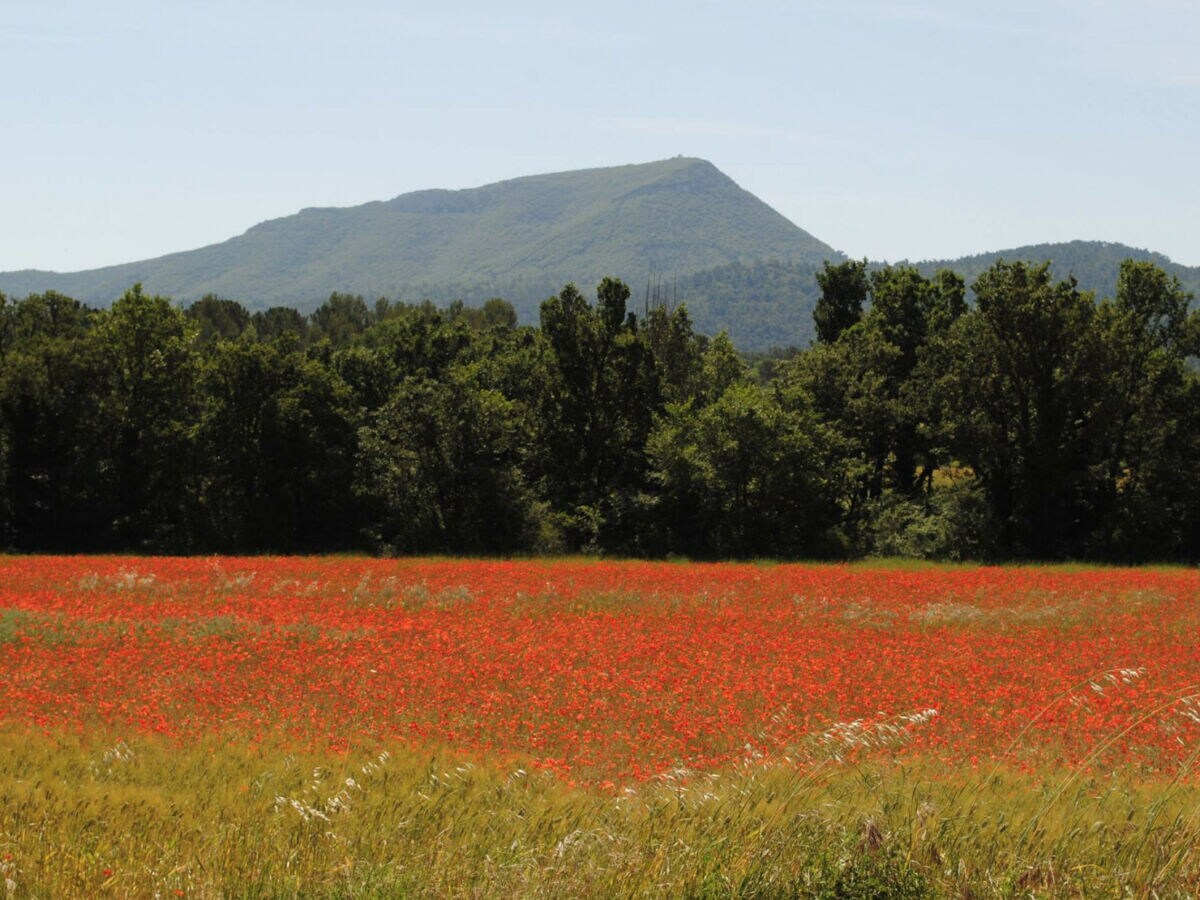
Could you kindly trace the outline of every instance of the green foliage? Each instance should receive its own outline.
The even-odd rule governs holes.
[[[920,873],[898,853],[865,850],[844,861],[827,861],[822,868],[817,884],[805,888],[804,894],[818,900],[918,900],[935,896],[934,892]]]
[[[374,547],[390,552],[513,552],[528,546],[532,527],[531,501],[518,468],[519,424],[509,401],[496,391],[476,388],[460,372],[441,382],[416,376],[404,379],[387,402],[360,431],[356,494],[366,501],[369,512],[367,530]]]
[[[740,261],[681,275],[672,282],[671,291],[677,301],[686,304],[698,331],[709,336],[725,331],[738,347],[745,351],[761,351],[780,346],[807,347],[815,335],[812,313],[819,295],[816,273],[821,269],[818,262],[760,258],[749,261]],[[830,253],[823,259],[840,259],[840,254]]]
[[[811,416],[784,408],[772,391],[745,382],[731,384],[709,404],[696,407],[689,403],[669,406],[647,444],[663,531],[670,536],[668,548],[698,557],[821,556],[831,550],[831,531],[837,520],[838,482],[836,464],[830,464],[830,439]]]
[[[200,460],[195,483],[200,517],[196,527],[198,544],[227,551],[240,550],[267,551],[342,549],[354,545],[357,520],[351,503],[350,489],[356,455],[355,430],[358,415],[348,386],[328,367],[298,351],[274,343],[220,342],[206,357],[199,386],[205,402],[194,429],[194,448]]]
[[[664,306],[656,306],[648,311],[645,326],[645,338],[659,371],[664,400],[678,403],[700,391],[704,374],[702,359],[708,341],[695,333],[686,305],[681,305],[670,311]]]
[[[374,322],[374,315],[361,296],[334,292],[326,302],[313,311],[309,317],[310,326],[317,340],[325,340],[336,346],[343,346],[367,330]]]
[[[1099,525],[1090,536],[1089,553],[1111,558],[1142,559],[1161,554],[1186,552],[1197,538],[1196,489],[1200,460],[1197,450],[1200,386],[1187,364],[1197,351],[1196,335],[1200,332],[1200,313],[1188,313],[1191,298],[1176,280],[1152,264],[1130,262],[1122,267],[1115,301],[1100,304],[1095,320],[1096,340],[1101,345],[1103,357],[1096,398],[1089,413],[1093,516]]]
[[[832,344],[848,329],[860,321],[868,291],[868,282],[866,274],[867,260],[849,261],[835,266],[826,261],[822,270],[815,275],[821,290],[821,295],[816,304],[813,314],[818,341],[825,344]]]
[[[968,256],[956,259],[916,263],[916,267],[924,274],[931,275],[940,269],[949,269],[961,274],[968,285],[1001,260],[1017,261],[1036,266],[1049,260],[1052,275],[1059,278],[1073,277],[1080,289],[1100,297],[1110,297],[1126,260],[1148,263],[1179,279],[1185,291],[1193,294],[1200,293],[1200,268],[1180,265],[1161,254],[1113,242],[1075,240],[1068,242],[1039,244]]]
[[[251,320],[256,336],[264,340],[286,338],[303,339],[308,333],[308,319],[295,309],[288,307],[272,307],[254,313]]]
[[[961,561],[989,559],[995,553],[997,530],[986,496],[975,481],[969,477],[957,477],[929,493],[925,498],[915,499],[891,493],[870,503],[864,514],[869,527],[863,537],[863,551],[880,557]]]
[[[661,395],[655,356],[644,340],[635,316],[625,313],[630,290],[621,282],[605,278],[597,288],[597,306],[591,307],[572,283],[542,304],[540,329],[549,349],[546,382],[537,400],[540,424],[533,468],[544,496],[561,519],[570,547],[596,549],[605,544],[622,547],[634,535],[625,527],[633,506],[625,500],[645,482],[645,445]]]
[[[602,278],[592,303],[571,283],[541,305],[541,328],[517,325],[514,307],[493,297],[482,306],[392,303],[337,293],[308,317],[282,307],[258,313],[211,295],[184,310],[136,285],[107,310],[95,311],[54,292],[0,302],[0,541],[19,550],[292,552],[368,548],[390,552],[586,552],[721,557],[877,554],[929,558],[1081,557],[1126,561],[1194,558],[1200,541],[1200,320],[1179,280],[1151,263],[1130,261],[1120,268],[1113,299],[1097,302],[1073,281],[1055,281],[1047,265],[998,262],[974,280],[975,307],[968,307],[963,279],[952,273],[842,262],[823,270],[822,340],[810,349],[760,354],[751,367],[724,331],[710,339],[696,333],[688,304],[647,303],[639,319],[623,281]]]
[[[1090,296],[1079,291],[1074,282],[1053,282],[1046,265],[1035,267],[1000,262],[974,282],[979,305],[975,314],[959,321],[965,327],[952,331],[950,340],[956,342],[950,367],[940,383],[959,456],[976,473],[990,498],[1003,531],[1003,543],[1013,551],[1040,557],[1082,552],[1088,522],[1084,473],[1077,466],[1087,455],[1090,437],[1089,416],[1104,359],[1093,330],[1095,306]]]
[[[96,415],[91,425],[101,453],[111,463],[101,474],[112,494],[113,532],[118,545],[138,547],[166,546],[186,550],[186,537],[179,533],[178,509],[188,506],[185,468],[179,464],[189,449],[189,425],[197,410],[195,328],[167,298],[147,295],[137,284],[119,299],[85,339],[93,344],[99,379]]]
[[[810,352],[797,356],[782,374],[783,387],[794,405],[812,408],[844,442],[843,465],[851,486],[844,518],[849,534],[862,551],[869,551],[874,540],[870,534],[881,509],[893,508],[885,496],[894,494],[900,507],[927,505],[935,473],[946,454],[939,438],[937,409],[927,368],[919,366],[930,353],[930,343],[947,331],[966,310],[962,281],[948,272],[927,280],[912,268],[887,268],[867,273],[865,262],[828,266],[821,278],[825,292],[816,312],[823,338]],[[864,299],[870,297],[870,308],[863,313]]]
[[[218,339],[232,340],[237,338],[251,326],[251,316],[248,310],[237,302],[220,298],[209,293],[185,309],[185,315],[199,326],[199,338],[202,343],[210,343]]]
[[[706,402],[712,402],[719,398],[730,388],[746,380],[748,373],[748,368],[737,352],[732,342],[724,332],[716,336],[705,349],[700,359],[700,382],[694,395]]]

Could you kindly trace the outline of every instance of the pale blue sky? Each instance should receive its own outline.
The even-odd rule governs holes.
[[[940,0],[741,0],[737,2],[391,2],[68,2],[0,0],[0,161],[0,270],[34,267],[66,271],[146,258],[216,242],[306,206],[350,205],[427,187],[464,188],[527,174],[655,160],[680,154],[705,158],[802,227],[846,253],[878,259],[941,258],[1041,241],[1100,238],[1158,250],[1185,264],[1200,265],[1200,15],[1198,0],[1051,0],[981,3]]]

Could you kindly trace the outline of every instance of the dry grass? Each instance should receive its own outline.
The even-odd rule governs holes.
[[[920,761],[879,761],[860,766],[836,763],[832,751],[816,765],[752,759],[724,773],[675,773],[649,784],[581,790],[510,763],[501,768],[400,750],[333,758],[288,752],[286,748],[219,745],[182,747],[154,739],[110,740],[101,745],[10,731],[0,735],[0,869],[9,897],[160,896],[743,896],[1190,896],[1200,889],[1200,788],[1189,784],[1010,773],[945,772]],[[859,739],[844,726],[830,731],[839,747]],[[897,719],[891,729],[920,722]]]

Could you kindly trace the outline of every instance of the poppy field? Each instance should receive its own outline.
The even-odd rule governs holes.
[[[895,896],[968,892],[1061,895],[1151,887],[1162,895],[1198,887],[1195,757],[1200,750],[1200,576],[1194,570],[697,564],[591,561],[18,557],[0,559],[0,869],[9,895],[369,894],[810,894],[880,884]]]

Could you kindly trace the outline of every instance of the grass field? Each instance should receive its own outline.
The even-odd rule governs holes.
[[[521,896],[1194,896],[1200,889],[1200,786],[1193,771],[1200,746],[1200,576],[1192,570],[668,564],[606,562],[317,559],[162,559],[73,557],[0,559],[0,873],[8,896],[438,895]]]

